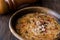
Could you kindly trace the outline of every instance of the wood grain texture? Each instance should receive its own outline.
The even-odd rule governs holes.
[[[9,29],[9,20],[11,15],[0,15],[0,40],[19,40],[13,36]],[[60,0],[40,0],[38,4],[37,2],[37,5],[49,8],[59,13],[60,13]]]

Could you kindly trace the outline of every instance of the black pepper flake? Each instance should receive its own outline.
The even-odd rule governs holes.
[[[46,22],[43,23],[46,24]]]
[[[58,29],[58,27],[55,27],[55,29]]]
[[[43,31],[39,32],[41,33],[45,32]]]
[[[28,31],[24,32],[27,33],[28,33]]]
[[[39,28],[39,30],[42,30],[42,28]]]
[[[33,20],[32,20],[33,22],[35,21]]]

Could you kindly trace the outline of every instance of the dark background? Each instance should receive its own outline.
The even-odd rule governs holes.
[[[13,36],[9,29],[9,19],[12,14],[7,13],[9,14],[5,15],[0,15],[0,40],[19,40]],[[58,13],[60,13],[60,0],[41,0],[37,2],[29,5],[29,6],[33,5],[45,7],[49,8],[57,12]],[[19,7],[20,8],[23,6]]]

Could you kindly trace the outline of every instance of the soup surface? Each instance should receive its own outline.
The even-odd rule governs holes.
[[[30,13],[25,15],[18,19],[17,23],[15,28],[16,28],[17,33],[23,38],[26,40],[54,40],[55,37],[56,39],[58,32],[59,34],[60,28],[60,24],[57,23],[56,19],[52,17],[53,16],[46,14],[48,13],[41,13],[35,12],[37,13]]]

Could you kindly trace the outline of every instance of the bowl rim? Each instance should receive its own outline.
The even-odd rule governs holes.
[[[45,7],[35,6],[32,7],[26,7],[21,9],[17,11],[10,17],[9,22],[9,28],[11,32],[16,38],[20,40],[25,40],[20,36],[18,36],[20,35],[16,33],[15,30],[13,30],[11,23],[12,18],[18,13],[22,11],[23,10],[29,9],[32,8],[36,8],[43,9],[47,10],[47,13],[49,11],[58,15],[60,14],[56,14],[58,13],[54,11]],[[60,19],[60,16],[59,17]]]

